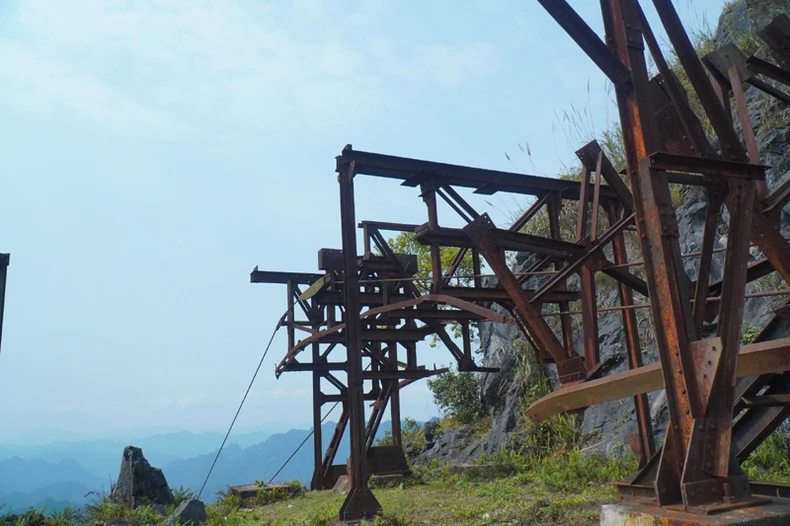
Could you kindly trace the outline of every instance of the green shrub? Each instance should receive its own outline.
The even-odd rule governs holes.
[[[165,519],[165,514],[155,510],[153,506],[147,505],[143,505],[132,508],[129,504],[118,503],[106,497],[95,503],[87,505],[84,509],[85,522],[90,523],[98,522],[113,519],[126,519],[133,523],[138,525],[151,524],[157,524],[161,522]]]
[[[742,467],[751,480],[766,480],[784,483],[790,482],[790,461],[788,457],[790,453],[790,436],[789,438],[781,428],[775,431],[761,444],[755,450],[742,465]]]
[[[182,485],[177,488],[173,490],[173,494],[176,508],[178,506],[185,501],[195,498],[195,493],[189,488],[187,488]]]
[[[273,487],[269,486],[265,483],[260,481],[256,481],[255,485],[259,486],[255,499],[245,499],[243,504],[250,506],[262,506],[281,501],[296,498],[303,495],[307,490],[299,480],[293,480],[280,483],[281,485]]]
[[[424,447],[424,432],[423,425],[412,418],[406,417],[401,423],[401,439],[404,450],[409,450],[413,456],[422,451]],[[382,437],[376,439],[373,446],[389,446],[393,445],[392,435],[391,430],[386,430]]]
[[[451,369],[450,371],[441,375],[434,379],[429,379],[427,383],[429,388],[433,394],[434,401],[443,412],[445,416],[457,419],[461,423],[470,424],[485,414],[480,394],[479,378],[477,374],[469,372],[461,372]]]
[[[741,344],[750,344],[754,342],[761,331],[759,327],[752,326],[751,324],[745,322],[742,327],[741,336]]]

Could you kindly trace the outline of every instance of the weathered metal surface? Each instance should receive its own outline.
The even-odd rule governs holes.
[[[355,162],[357,174],[401,180],[403,185],[413,187],[419,186],[421,181],[432,179],[457,187],[472,188],[478,193],[486,195],[498,192],[506,192],[524,195],[540,196],[547,192],[561,192],[564,199],[578,199],[580,188],[579,182],[530,175],[454,165],[379,154],[350,149],[346,149],[342,152],[341,159],[343,163]],[[602,190],[602,199],[617,199],[617,194],[608,187]]]
[[[362,345],[362,334],[359,316],[361,307],[357,295],[358,286],[356,224],[354,198],[354,180],[355,172],[354,163],[345,163],[338,159],[338,179],[340,190],[341,228],[343,245],[344,301],[346,318],[345,343],[347,358],[347,387],[350,445],[350,459],[348,474],[352,488],[340,509],[340,520],[357,520],[372,517],[382,508],[368,487],[368,474],[367,463],[359,459],[365,459],[366,447],[364,419]]]
[[[664,385],[660,364],[654,363],[636,369],[614,374],[603,378],[565,387],[535,402],[526,411],[527,416],[535,422],[540,422],[554,415],[583,408],[591,405],[628,397],[661,389]],[[790,338],[785,338],[742,346],[739,357],[737,373],[738,377],[744,377],[790,370]]]

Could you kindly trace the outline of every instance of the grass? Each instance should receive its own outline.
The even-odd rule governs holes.
[[[366,524],[376,526],[399,526],[425,524],[485,525],[489,524],[546,525],[590,525],[599,523],[600,505],[618,500],[613,483],[636,471],[636,461],[630,453],[622,458],[606,457],[600,454],[582,454],[577,423],[571,418],[559,417],[525,430],[523,445],[519,451],[503,451],[480,459],[481,467],[459,473],[448,463],[435,462],[413,467],[414,476],[399,485],[375,488],[374,492],[383,508],[382,514]],[[209,519],[206,526],[280,526],[291,525],[322,526],[330,524],[336,517],[345,497],[329,491],[314,491],[297,494],[266,505],[247,508],[235,497],[226,496],[207,508]],[[531,396],[540,396],[536,390]]]
[[[785,432],[780,428],[775,431],[761,444],[757,448],[741,466],[751,480],[767,480],[782,483],[790,483],[790,439]]]
[[[460,525],[515,524],[581,525],[598,523],[601,504],[615,502],[617,498],[613,483],[636,470],[636,462],[631,454],[621,458],[611,458],[598,454],[584,455],[579,448],[577,431],[570,435],[567,427],[574,424],[571,419],[546,423],[539,431],[531,430],[533,436],[519,452],[505,451],[482,458],[480,468],[458,473],[448,464],[433,463],[414,467],[415,477],[399,485],[374,489],[375,494],[383,508],[382,515],[365,524],[377,526],[398,526],[424,524],[455,524]],[[288,525],[323,526],[334,520],[345,497],[329,491],[315,491],[301,494],[262,506],[245,509],[237,498],[226,497],[208,508],[209,520],[207,526]],[[554,442],[554,449],[547,447],[549,441]]]
[[[4,512],[2,503],[0,506],[0,526],[92,526],[96,523],[116,519],[123,519],[134,525],[161,524],[175,509],[183,500],[194,498],[193,492],[187,488],[179,487],[174,490],[175,504],[159,509],[149,505],[141,505],[133,508],[129,505],[113,501],[105,495],[96,495],[96,501],[81,508],[68,507],[61,510],[36,510],[32,509],[16,513]]]
[[[158,513],[152,506],[140,506],[133,509],[129,506],[116,503],[106,498],[82,509],[66,508],[62,510],[42,512],[33,509],[20,513],[0,515],[0,526],[61,526],[92,525],[98,522],[114,519],[126,519],[132,524],[140,525],[162,523],[173,510],[172,506],[163,513]]]
[[[558,492],[546,486],[526,483],[517,476],[490,480],[477,480],[456,474],[457,480],[451,484],[442,477],[402,487],[377,489],[375,493],[384,510],[381,516],[367,523],[379,526],[393,526],[417,524],[446,524],[469,525],[492,524],[545,524],[572,525],[595,524],[599,521],[600,504],[617,500],[611,484],[587,483],[580,479],[585,487],[577,493]],[[345,497],[328,491],[308,493],[294,500],[280,502],[264,507],[251,510],[237,510],[227,515],[211,514],[208,526],[228,525],[239,526],[250,524],[278,526],[293,525],[319,526],[328,525],[335,518]]]
[[[96,522],[122,518],[127,519],[135,524],[157,524],[161,522],[172,512],[174,507],[172,506],[165,510],[165,513],[158,512],[153,506],[145,505],[134,508],[126,504],[117,503],[108,499],[105,499],[95,504],[86,506],[84,516],[84,524],[92,524]]]

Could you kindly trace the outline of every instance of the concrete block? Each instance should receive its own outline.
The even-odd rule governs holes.
[[[600,526],[781,526],[790,525],[790,500],[780,499],[772,499],[772,503],[763,505],[745,508],[707,515],[691,513],[678,509],[627,503],[611,504],[602,506]]]

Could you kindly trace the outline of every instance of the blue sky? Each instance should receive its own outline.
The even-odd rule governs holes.
[[[572,152],[616,117],[603,76],[534,0],[452,2],[185,0],[11,0],[0,3],[0,244],[0,251],[11,253],[0,377],[0,441],[49,440],[181,429],[199,431],[226,427],[286,300],[280,287],[249,284],[251,268],[314,271],[318,248],[340,246],[337,187],[333,159],[347,142],[357,149],[499,169],[551,175],[573,161]],[[239,429],[280,429],[309,425],[309,375],[294,373],[275,381],[272,369],[286,349],[280,334],[239,421]],[[422,222],[425,214],[416,192],[388,181],[359,180],[357,218]],[[422,418],[437,414],[424,384],[403,391],[404,414]],[[686,23],[698,28],[708,10],[715,19],[723,0],[677,4]],[[525,203],[494,197],[476,204],[499,221]],[[596,30],[601,30],[595,1],[573,3]],[[581,113],[584,132],[563,131],[563,113]],[[447,353],[428,353],[426,364],[447,362]]]

